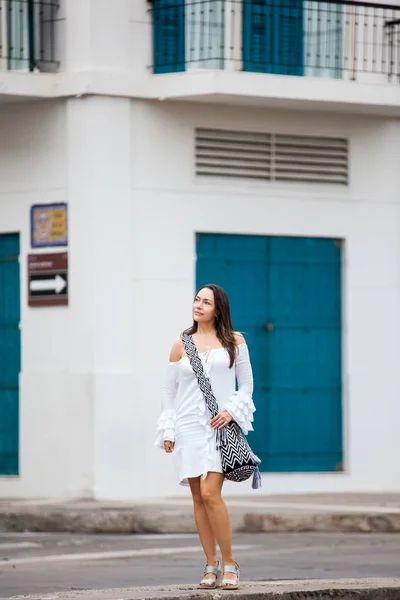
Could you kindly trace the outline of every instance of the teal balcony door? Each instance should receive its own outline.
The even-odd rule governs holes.
[[[223,69],[225,56],[225,21],[229,13],[225,0],[153,0],[153,33],[154,73],[169,73],[195,69]]]
[[[286,75],[304,75],[304,9],[302,0],[243,0],[243,65],[245,71],[272,73]]]
[[[343,8],[341,4],[312,0],[243,0],[243,63],[245,71],[271,73],[285,75],[302,75],[329,78],[342,78],[342,66],[346,43],[343,37]]]
[[[153,0],[153,43],[154,65],[154,73],[167,73],[185,71],[185,0]]]

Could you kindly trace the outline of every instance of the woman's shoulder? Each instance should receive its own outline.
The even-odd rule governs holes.
[[[237,346],[246,343],[244,336],[239,332],[234,332],[235,343]]]
[[[170,356],[169,360],[171,361],[169,362],[178,362],[182,357],[184,353],[184,348],[183,343],[181,338],[178,338],[174,343],[171,349]]]

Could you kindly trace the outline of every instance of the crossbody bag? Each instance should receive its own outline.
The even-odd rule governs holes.
[[[224,427],[216,431],[216,446],[221,454],[221,460],[223,472],[225,479],[237,482],[245,481],[252,476],[253,478],[252,485],[253,489],[257,489],[261,487],[261,478],[258,465],[262,462],[252,451],[248,442],[239,425],[233,420]],[[203,393],[205,402],[213,418],[218,414],[219,410],[217,402],[212,390],[210,381],[204,371],[203,364],[199,356],[191,335],[182,334],[181,338],[183,343],[192,368],[197,378],[200,389]]]

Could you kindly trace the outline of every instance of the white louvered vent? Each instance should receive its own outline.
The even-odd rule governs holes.
[[[208,129],[196,129],[196,175],[203,176],[250,178],[277,181],[311,182],[348,185],[348,143],[347,139],[245,132]]]
[[[346,139],[301,136],[275,135],[274,144],[273,178],[278,181],[293,181],[316,182],[348,185],[348,143]]]
[[[265,179],[269,180],[271,176],[271,135],[265,134],[248,132],[202,129],[196,129],[196,175]]]

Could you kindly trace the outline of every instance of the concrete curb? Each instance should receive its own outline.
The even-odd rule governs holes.
[[[259,514],[249,513],[244,515],[243,520],[243,525],[238,527],[236,531],[249,533],[256,532],[332,532],[355,533],[400,533],[400,514],[378,514],[364,513],[356,514],[352,513],[346,514],[341,513],[331,514],[311,514],[291,515]]]
[[[400,579],[376,579],[350,580],[337,581],[325,580],[314,580],[282,582],[268,582],[253,584],[242,584],[238,591],[226,592],[218,589],[213,591],[200,591],[193,586],[177,586],[142,588],[92,590],[46,594],[40,594],[8,597],[3,600],[202,600],[206,598],[231,600],[240,598],[246,600],[331,600],[335,598],[343,600],[400,600]]]
[[[196,532],[193,515],[187,511],[173,511],[142,509],[134,506],[125,509],[99,508],[77,509],[73,508],[48,506],[37,508],[0,511],[0,531],[7,532],[21,532],[25,531],[46,532],[97,533],[189,533]]]
[[[191,507],[169,508],[158,506],[96,507],[90,505],[86,508],[81,505],[77,507],[65,505],[23,506],[0,506],[0,532],[21,532],[25,531],[44,532],[97,533],[196,533]],[[232,526],[234,532],[250,533],[265,532],[333,532],[356,533],[400,533],[400,513],[375,514],[370,512],[348,513],[316,513],[300,512],[296,513],[270,512],[253,512],[240,510],[233,508],[231,512]]]

